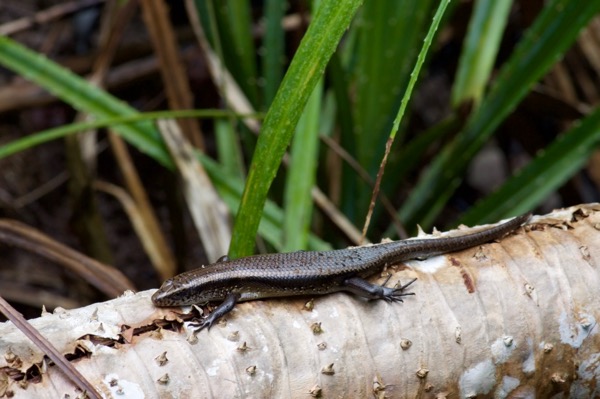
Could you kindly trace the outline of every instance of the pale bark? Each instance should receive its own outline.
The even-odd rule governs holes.
[[[322,398],[351,398],[384,397],[394,398],[521,397],[599,397],[600,339],[598,324],[600,308],[600,205],[577,206],[532,220],[529,224],[498,242],[423,261],[411,261],[398,268],[391,281],[419,278],[412,288],[416,295],[399,305],[379,301],[367,302],[343,293],[315,298],[312,312],[302,308],[308,298],[267,300],[239,304],[224,322],[200,333],[196,344],[186,341],[190,331],[177,332],[158,330],[131,335],[131,329],[124,334],[127,342],[109,348],[108,341],[118,339],[122,324],[134,327],[149,326],[173,312],[151,306],[150,291],[31,320],[63,353],[73,353],[78,345],[88,349],[92,356],[78,360],[75,365],[106,397],[249,398],[309,398],[311,389],[320,386]],[[0,370],[6,374],[26,370],[42,360],[42,355],[9,323],[0,326]],[[8,376],[8,385],[17,398],[57,398],[76,393],[54,365],[45,369],[40,382],[31,381],[25,390]],[[9,350],[20,358],[22,364],[9,363],[6,355]],[[89,335],[110,339],[92,344]],[[321,323],[322,333],[313,333],[312,324]],[[167,363],[161,365],[157,357],[166,352]],[[333,374],[321,371],[332,363]]]

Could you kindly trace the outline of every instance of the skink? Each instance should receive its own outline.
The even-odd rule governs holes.
[[[237,302],[266,298],[299,295],[318,295],[341,291],[347,291],[369,299],[383,299],[390,302],[402,302],[403,296],[414,295],[403,291],[417,279],[398,287],[392,288],[370,283],[364,279],[380,271],[385,266],[411,259],[420,259],[473,247],[499,238],[521,226],[530,218],[530,213],[514,218],[507,222],[475,233],[451,237],[424,239],[409,239],[367,246],[328,251],[305,251],[257,255],[231,260],[224,257],[213,264],[178,275],[164,282],[160,289],[153,294],[152,301],[157,306],[178,306],[198,304],[210,301],[223,301],[209,316],[196,325],[198,332],[204,328],[210,328],[214,322],[234,308]]]

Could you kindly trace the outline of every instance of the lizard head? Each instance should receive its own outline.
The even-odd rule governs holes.
[[[162,285],[152,296],[152,301],[154,305],[162,307],[175,306],[183,306],[203,303],[210,301],[216,301],[223,300],[229,292],[227,283],[219,284],[219,281],[209,281],[199,282],[195,275],[183,273],[165,281]]]

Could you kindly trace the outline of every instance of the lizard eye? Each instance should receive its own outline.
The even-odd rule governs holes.
[[[173,279],[168,279],[161,285],[160,290],[162,291],[169,290],[173,285]]]
[[[230,260],[228,256],[226,255],[224,255],[220,257],[215,263],[217,263],[226,262]]]

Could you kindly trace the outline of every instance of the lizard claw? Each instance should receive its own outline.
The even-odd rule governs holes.
[[[192,327],[196,327],[196,330],[194,331],[194,335],[198,334],[201,330],[205,328],[209,329],[216,321],[229,312],[233,309],[239,297],[239,293],[230,293],[220,305],[215,309],[204,319],[196,323],[190,324]]]
[[[403,296],[414,295],[414,293],[405,293],[404,290],[416,281],[416,277],[407,283],[398,287],[398,283],[395,288],[389,287],[385,287],[385,284],[390,280],[389,275],[385,282],[381,285],[373,284],[359,277],[355,277],[345,280],[344,283],[348,290],[354,293],[370,299],[382,299],[391,302],[403,302]]]
[[[413,284],[417,279],[418,278],[414,278],[407,283],[395,289],[402,291],[408,287],[409,286]],[[415,294],[413,293],[409,293],[413,295]]]
[[[201,320],[197,322],[193,322],[189,324],[189,327],[193,329],[193,332],[192,330],[193,335],[197,335],[199,333],[205,328],[211,329],[210,328],[210,327],[206,321],[207,320]]]
[[[217,319],[219,317],[213,317],[214,313],[214,312],[210,314],[204,319],[200,319],[199,321],[190,323],[189,326],[194,329],[193,334],[196,335],[206,328],[208,330],[209,330]]]
[[[417,279],[416,277],[407,283],[398,287],[393,288],[385,287],[385,283],[389,280],[389,278],[382,286],[383,291],[382,296],[386,301],[391,302],[403,302],[403,296],[416,295],[412,292],[406,293],[403,291],[409,286],[415,282]]]

